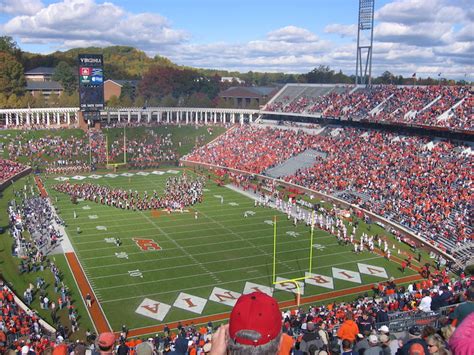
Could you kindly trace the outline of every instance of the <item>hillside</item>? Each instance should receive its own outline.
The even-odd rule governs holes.
[[[126,46],[112,46],[104,48],[95,47],[76,48],[63,52],[57,51],[53,53],[46,55],[24,52],[22,61],[25,71],[41,66],[54,67],[61,61],[65,61],[72,66],[76,65],[77,57],[79,53],[104,54],[105,69],[104,67],[106,78],[123,79],[138,79],[153,65],[169,67],[179,67],[165,57],[157,56],[151,58],[144,52],[135,48]]]

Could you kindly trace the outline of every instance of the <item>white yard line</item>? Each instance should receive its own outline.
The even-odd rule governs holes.
[[[182,247],[172,238],[158,225],[152,220],[142,212],[142,213],[147,220],[156,227],[159,232],[163,234],[166,238],[185,254],[194,262],[204,270],[206,274],[210,275],[216,282],[221,283],[222,281],[217,277],[215,273],[209,270],[199,261],[193,256],[195,255],[190,254],[186,251],[184,247]]]
[[[211,287],[216,285],[212,284],[207,285],[203,285],[186,288],[180,288],[163,292],[151,293],[146,294],[142,294],[135,296],[130,297],[113,299],[101,302],[103,303],[120,302],[133,299],[158,295],[161,295],[183,291],[183,292],[206,287]],[[222,282],[220,285],[242,282],[261,279],[263,277],[268,276],[266,275],[257,277],[240,279],[229,281]],[[329,268],[333,266],[338,266],[346,264],[353,263],[353,261],[348,261],[346,262],[333,264],[329,266],[319,267],[313,268],[316,270],[320,269]],[[359,260],[360,262],[384,258],[380,256],[376,256],[374,257]],[[129,284],[126,286],[140,285],[145,283],[137,283],[135,284]],[[147,283],[153,283],[162,282],[162,280],[158,281],[154,281],[146,282]],[[281,275],[291,274],[291,271],[284,273],[279,274]],[[177,279],[175,278],[171,278],[170,281]],[[103,288],[102,290],[107,289]],[[124,286],[120,286],[123,288]]]
[[[139,263],[157,262],[156,258],[155,260],[143,260],[139,261],[123,262],[119,264],[110,264],[92,267],[89,267],[89,269],[100,268],[115,266],[121,266]],[[217,259],[212,261],[206,262],[200,262],[200,264],[211,264],[219,262],[223,262],[234,261],[242,260],[250,258],[256,258],[260,255],[253,255],[251,256],[233,258],[222,260]],[[197,256],[206,255],[215,253],[219,254],[225,252],[225,253],[248,249],[248,246],[243,248],[239,248],[227,250],[211,251],[204,253],[193,254]],[[155,271],[170,270],[181,267],[184,267],[191,264],[187,264],[180,266],[174,266],[156,269],[150,269],[146,271]],[[318,255],[318,257],[322,258],[331,256],[336,255],[340,255],[349,253],[353,253],[352,249],[351,251],[347,251],[334,253],[330,254]],[[188,257],[185,255],[163,258],[158,261],[165,263],[171,260]],[[298,249],[294,249],[285,251],[278,252],[277,255],[279,255],[287,253],[291,253],[295,251],[301,251],[308,250],[308,248],[302,248]],[[114,275],[103,276],[92,278],[94,279],[112,277],[123,274],[112,274]],[[129,274],[123,273],[124,276]],[[331,244],[336,246],[337,244]]]
[[[224,241],[222,242],[214,242],[206,244],[199,243],[198,245],[201,247],[206,246],[212,246],[222,244],[226,244],[234,241]],[[95,248],[87,250],[83,250],[83,255],[89,251],[93,251],[110,250],[110,246],[106,247],[100,248]],[[120,250],[124,249],[127,250],[131,249],[136,250],[137,248],[135,243],[128,245],[122,245]],[[217,235],[213,236],[199,237],[189,238],[185,241],[191,241],[195,239],[209,238],[214,237],[225,236],[223,235]],[[291,240],[284,242],[279,243],[282,245],[289,244],[293,244],[296,240],[291,237]],[[333,239],[335,236],[330,235],[326,236],[318,237],[318,240],[325,239]],[[126,253],[129,255],[139,254],[143,255],[143,251],[136,252]],[[206,253],[197,253],[194,255],[206,255],[213,252],[208,250]],[[269,238],[266,236],[261,237],[256,237],[252,240],[264,239]],[[333,244],[321,244],[325,247],[333,246],[339,243],[335,243]],[[109,257],[116,257],[113,255],[105,255],[100,257],[101,259]],[[95,257],[83,258],[81,259],[85,260],[96,259],[98,256],[94,256]],[[249,247],[245,247],[243,248],[232,249],[232,251],[246,249]],[[124,241],[132,238],[122,238],[122,241]],[[286,237],[286,235],[280,234],[276,234],[279,236]],[[167,248],[167,250],[174,250],[174,248]],[[219,250],[214,252],[218,253],[223,251]],[[80,244],[87,244],[87,242],[83,242],[85,243]],[[274,245],[272,244],[265,244],[268,245]],[[305,250],[309,250],[306,247]],[[103,240],[100,241],[103,242]]]

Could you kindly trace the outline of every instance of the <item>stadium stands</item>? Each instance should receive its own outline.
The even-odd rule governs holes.
[[[108,143],[110,147],[107,153],[105,136],[101,131],[91,131],[87,136],[67,136],[59,134],[49,134],[43,137],[34,139],[27,139],[27,133],[22,133],[12,138],[7,146],[10,159],[15,160],[27,158],[33,166],[51,174],[75,174],[81,172],[87,172],[91,170],[90,159],[94,165],[104,165],[107,161],[107,154],[109,162],[123,161],[123,138],[118,138]],[[136,167],[144,167],[161,162],[176,162],[178,158],[176,148],[173,144],[170,135],[157,135],[151,130],[147,130],[139,137],[127,138],[127,157]],[[9,170],[18,169],[12,160],[0,174],[7,174]],[[0,182],[4,176],[0,175]]]
[[[20,163],[11,160],[1,159],[0,160],[0,186],[4,185],[8,180],[12,179],[15,175],[19,174],[28,168],[24,165]]]
[[[328,118],[338,118],[354,120],[366,120],[375,122],[392,123],[472,131],[474,127],[473,102],[471,89],[465,86],[374,86],[370,88],[358,88],[354,91],[352,87],[324,86],[316,87],[309,84],[288,84],[280,92],[263,110],[269,112],[296,113],[310,115],[321,115]]]
[[[329,128],[316,136],[302,131],[270,128],[259,128],[255,125],[235,128],[212,143],[190,154],[187,160],[244,170],[253,173],[260,173],[308,149],[312,149],[325,153],[317,157],[314,166],[299,171],[284,180],[327,193],[340,196],[421,234],[436,243],[450,240],[455,244],[459,244],[471,238],[472,234],[469,219],[472,197],[468,187],[472,177],[472,153],[470,147],[459,143],[431,139],[414,136],[405,136],[373,130],[363,130],[352,128]]]
[[[346,338],[346,333],[341,329],[348,319],[354,319],[353,325],[357,330],[355,334],[359,334],[355,339],[351,339],[348,347],[357,352],[369,347],[368,340],[374,342],[373,346],[390,347],[393,355],[415,335],[424,345],[431,344],[432,336],[437,333],[438,346],[447,347],[452,335],[455,340],[457,330],[463,331],[470,318],[468,317],[474,297],[474,289],[473,280],[464,276],[450,280],[445,272],[435,271],[429,279],[406,286],[396,285],[391,279],[374,285],[371,294],[359,295],[353,302],[345,303],[332,302],[322,305],[282,310],[282,332],[287,334],[289,349],[309,346],[306,342],[316,339],[320,340],[317,344],[319,351],[323,350],[336,354],[340,352],[340,342]],[[163,333],[150,338],[134,339],[126,337],[128,332],[125,326],[119,336],[104,332],[97,338],[89,332],[87,338],[73,343],[67,340],[67,335],[61,331],[56,334],[47,334],[40,325],[40,320],[33,311],[25,310],[16,303],[13,293],[1,283],[0,297],[2,313],[0,320],[0,350],[3,354],[10,349],[26,355],[31,351],[41,354],[48,349],[64,350],[63,354],[107,347],[120,353],[141,352],[144,347],[150,347],[149,352],[166,353],[170,351],[196,353],[208,352],[217,339],[212,340],[212,336],[216,329],[210,321],[207,325],[182,324],[178,322],[176,330],[165,325]],[[457,342],[452,345],[457,349],[463,345]]]

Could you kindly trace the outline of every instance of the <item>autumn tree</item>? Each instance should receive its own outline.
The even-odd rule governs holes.
[[[23,67],[19,61],[11,54],[4,51],[0,51],[0,92],[3,93],[7,96],[14,94],[19,95],[23,94],[26,85],[26,81],[24,77],[24,73]]]
[[[35,96],[34,107],[38,108],[45,107],[47,106],[45,97],[44,96],[42,92],[39,92],[35,94]]]
[[[0,52],[6,52],[12,55],[20,62],[21,62],[22,56],[22,52],[15,41],[14,41],[12,37],[8,36],[0,36]]]
[[[59,105],[59,96],[56,92],[52,92],[49,96],[47,102],[49,107],[58,107]]]

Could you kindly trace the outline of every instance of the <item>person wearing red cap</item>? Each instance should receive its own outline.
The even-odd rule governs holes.
[[[115,343],[116,338],[114,333],[108,332],[104,332],[99,335],[97,342],[98,350],[99,350],[99,354],[103,355],[107,355],[112,354]]]
[[[229,324],[221,326],[212,338],[212,342],[211,355],[236,354],[252,353],[253,355],[264,354],[277,354],[279,350],[282,333],[282,316],[276,299],[261,292],[254,292],[249,294],[243,295],[238,299],[231,313]]]

